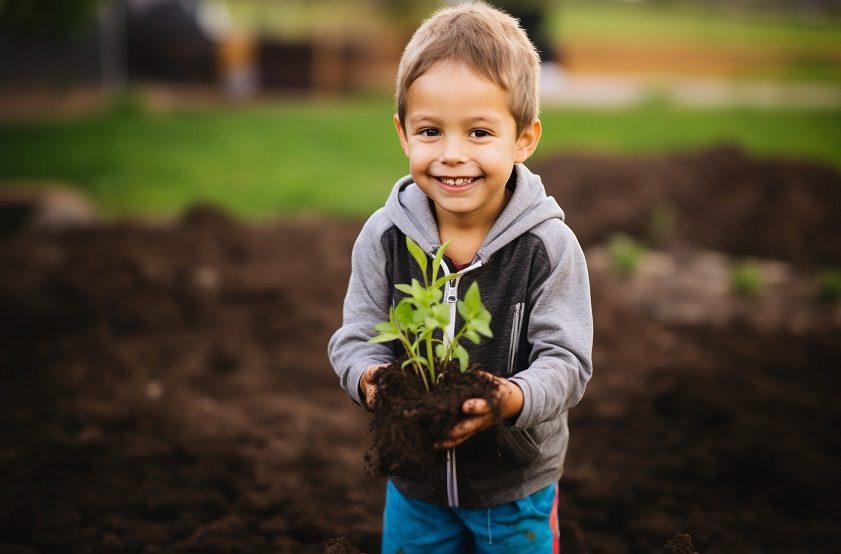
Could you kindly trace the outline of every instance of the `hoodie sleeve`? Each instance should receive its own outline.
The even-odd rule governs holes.
[[[582,249],[569,227],[557,220],[540,226],[533,231],[543,240],[549,260],[548,274],[530,295],[531,311],[527,333],[532,349],[529,368],[509,378],[522,388],[524,395],[524,406],[513,426],[524,428],[552,419],[578,403],[592,374],[592,354],[593,326],[588,274]]]
[[[367,367],[391,362],[394,358],[392,351],[386,344],[374,344],[367,342],[375,334],[373,328],[376,323],[387,320],[389,304],[391,296],[386,271],[386,261],[381,240],[382,229],[387,222],[382,211],[378,211],[368,220],[357,238],[352,251],[352,269],[343,309],[343,324],[332,336],[328,345],[328,356],[343,388],[355,403],[362,405],[358,386],[362,373]]]

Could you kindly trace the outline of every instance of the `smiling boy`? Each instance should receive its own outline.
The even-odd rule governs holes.
[[[372,403],[377,390],[371,383],[376,370],[403,354],[396,344],[369,344],[375,323],[388,319],[388,308],[399,300],[393,285],[421,277],[404,243],[408,235],[431,256],[442,243],[451,240],[442,271],[459,273],[447,288],[445,299],[453,305],[473,282],[477,282],[492,318],[494,338],[479,345],[465,344],[472,361],[489,373],[499,386],[500,413],[494,413],[483,399],[467,399],[462,408],[466,416],[438,447],[446,450],[446,465],[428,474],[390,476],[387,485],[382,552],[549,552],[558,550],[557,482],[561,475],[568,438],[567,411],[579,401],[592,373],[592,317],[587,271],[583,254],[556,201],[546,195],[541,180],[523,165],[537,147],[543,130],[538,115],[539,57],[515,19],[482,3],[468,3],[438,11],[415,32],[404,53],[398,70],[395,124],[400,143],[409,161],[410,175],[397,181],[384,207],[370,216],[353,247],[351,276],[344,305],[343,323],[330,340],[329,356],[343,387],[360,406]]]

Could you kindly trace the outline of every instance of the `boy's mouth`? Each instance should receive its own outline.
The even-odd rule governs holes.
[[[453,187],[465,186],[473,183],[479,177],[436,177],[439,181],[445,185]]]

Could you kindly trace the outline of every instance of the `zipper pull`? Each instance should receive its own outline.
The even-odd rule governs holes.
[[[457,288],[458,282],[460,278],[456,278],[451,281],[448,281],[445,288],[445,296],[446,302],[452,304],[457,302]]]

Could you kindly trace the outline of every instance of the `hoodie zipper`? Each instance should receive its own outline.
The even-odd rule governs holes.
[[[507,375],[509,376],[513,374],[515,367],[516,358],[522,326],[524,314],[524,303],[516,303],[514,306],[514,311],[512,319],[512,325],[509,345],[509,349],[507,369]]]
[[[444,299],[449,305],[449,322],[444,337],[445,343],[449,343],[453,338],[455,333],[455,324],[457,311],[458,291],[458,287],[461,277],[466,273],[481,266],[483,262],[480,260],[458,272],[458,276],[446,283],[444,293]],[[448,507],[459,507],[457,472],[457,468],[456,451],[454,447],[447,450],[446,463],[446,484]],[[450,275],[451,273],[444,260],[441,260],[441,267],[445,275]]]

